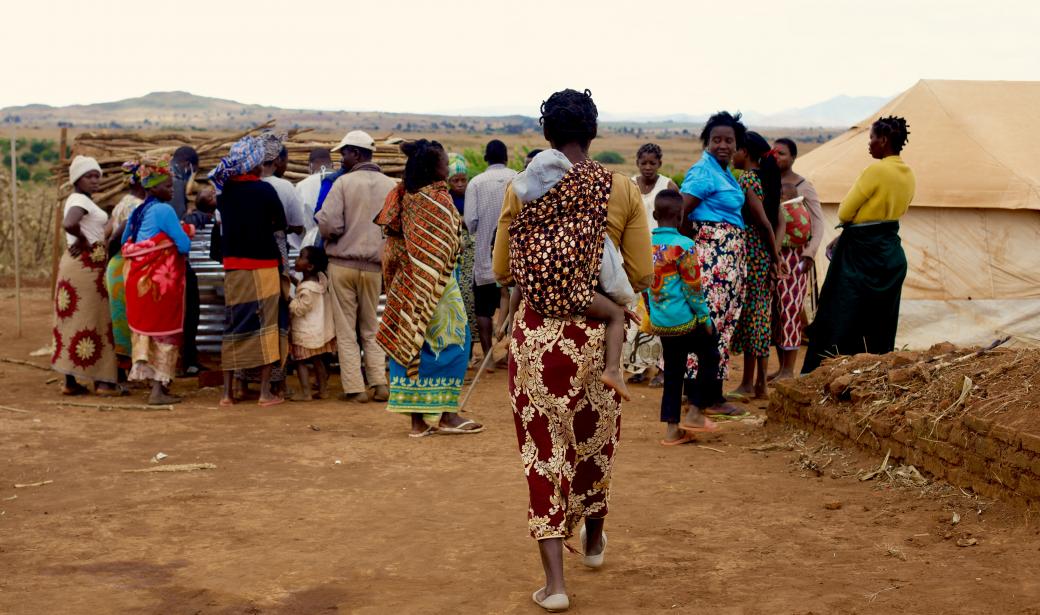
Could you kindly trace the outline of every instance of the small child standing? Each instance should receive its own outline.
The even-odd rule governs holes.
[[[666,433],[662,445],[671,446],[693,441],[696,433],[717,432],[717,425],[701,413],[700,409],[713,404],[722,396],[721,385],[715,377],[719,365],[718,335],[712,323],[701,288],[699,260],[693,240],[680,234],[679,227],[682,221],[683,201],[679,191],[668,189],[660,192],[655,199],[654,217],[658,225],[652,232],[654,280],[649,291],[648,313],[651,332],[661,338],[664,364],[664,382],[661,406],[661,421],[666,423]],[[691,353],[697,354],[700,368],[695,386],[685,392],[691,403],[685,417],[681,417],[683,402],[687,356]]]
[[[290,401],[309,401],[313,400],[308,364],[310,360],[315,372],[319,399],[326,398],[327,376],[322,356],[337,351],[331,301],[326,274],[329,259],[322,247],[308,246],[301,249],[295,263],[295,271],[303,276],[296,289],[296,294],[290,303],[292,355],[296,363],[301,389]]]

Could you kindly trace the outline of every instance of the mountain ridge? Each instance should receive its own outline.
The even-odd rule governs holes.
[[[181,128],[204,130],[239,129],[272,119],[284,127],[307,127],[319,130],[340,130],[345,123],[363,129],[406,132],[429,130],[444,130],[520,132],[539,129],[536,118],[518,113],[483,115],[478,108],[462,114],[296,109],[239,102],[234,100],[198,95],[180,90],[172,90],[107,102],[59,106],[38,103],[0,108],[0,117],[23,125],[38,126],[71,126],[79,128]],[[812,105],[769,114],[748,111],[743,115],[748,122],[759,126],[782,127],[812,126],[845,128],[864,118],[882,106],[888,99],[884,97],[839,95]],[[613,126],[636,125],[682,129],[701,124],[710,114],[634,114],[603,112],[600,121]]]

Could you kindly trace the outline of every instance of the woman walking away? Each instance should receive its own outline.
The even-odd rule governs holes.
[[[436,433],[453,434],[473,434],[484,430],[481,424],[458,417],[458,402],[468,362],[471,338],[459,283],[462,219],[452,201],[446,181],[449,172],[447,155],[439,142],[422,140],[402,145],[402,150],[408,157],[402,183],[387,196],[385,206],[375,220],[383,229],[387,239],[384,254],[383,269],[386,304],[376,339],[389,356],[390,392],[388,411],[410,415],[412,437],[422,437]],[[437,426],[427,424],[425,417],[441,417]]]
[[[475,257],[475,237],[463,225],[462,234],[462,252],[460,269],[459,284],[466,310],[467,320],[471,327],[476,321],[475,295],[473,285],[473,273]],[[463,156],[456,153],[449,153],[449,174],[448,181],[449,191],[453,202],[460,216],[464,216],[465,193],[468,183],[468,166]]]
[[[745,192],[727,168],[735,152],[744,146],[746,131],[739,114],[735,116],[723,111],[710,117],[700,135],[704,151],[700,160],[689,169],[680,188],[686,213],[681,231],[695,242],[701,267],[702,285],[712,321],[719,335],[720,366],[716,376],[720,387],[728,375],[730,343],[739,319],[744,294],[746,249],[743,214]],[[714,404],[701,410],[710,415],[740,416],[747,412],[726,402],[721,396]],[[696,356],[690,355],[686,379],[693,380],[698,375]]]
[[[596,569],[603,564],[606,536],[603,531],[609,493],[613,458],[620,434],[621,395],[603,382],[605,323],[581,315],[593,299],[604,246],[604,231],[623,256],[625,275],[636,293],[645,289],[653,278],[650,243],[645,210],[636,185],[626,176],[610,172],[588,158],[589,143],[596,137],[598,112],[590,94],[569,89],[554,93],[542,106],[541,120],[545,137],[570,166],[565,175],[538,198],[525,204],[517,194],[515,182],[506,192],[494,248],[494,270],[500,285],[516,282],[524,294],[515,318],[510,349],[509,387],[519,445],[529,492],[529,530],[539,544],[546,582],[531,598],[548,611],[564,611],[570,606],[563,574],[563,544],[579,526],[585,565]],[[555,306],[560,313],[544,316],[534,306]]]
[[[173,196],[173,184],[169,159],[143,160],[137,171],[140,184],[147,192],[147,199],[133,211],[122,235],[123,255],[128,261],[126,272],[126,301],[128,325],[131,331],[132,365],[129,380],[151,381],[153,386],[147,403],[156,405],[176,403],[182,401],[165,390],[175,376],[183,334],[186,274],[186,257],[190,250],[194,227],[180,223],[170,202]]]
[[[657,224],[653,217],[656,196],[663,190],[674,190],[678,192],[678,188],[671,179],[659,173],[662,164],[663,156],[662,150],[659,145],[652,143],[647,143],[638,148],[636,160],[639,173],[631,178],[636,182],[640,192],[648,220],[648,225],[651,231],[656,228]]]
[[[305,246],[300,251],[295,263],[295,271],[302,275],[302,282],[296,287],[296,294],[289,306],[292,322],[291,340],[292,344],[292,355],[297,367],[301,390],[290,399],[296,402],[304,402],[313,400],[309,375],[308,361],[313,365],[317,382],[317,394],[319,399],[326,398],[327,376],[323,359],[324,355],[337,352],[332,301],[327,276],[328,258],[323,248],[315,246]]]
[[[780,244],[778,238],[783,237],[784,220],[779,211],[781,193],[780,170],[766,140],[756,132],[747,132],[745,147],[739,148],[733,159],[733,166],[744,171],[738,180],[745,193],[744,217],[748,226],[745,236],[747,270],[743,303],[740,316],[731,345],[732,351],[744,355],[744,370],[741,384],[735,392],[738,396],[753,396],[760,399],[766,397],[768,360],[771,337],[770,333],[773,283],[776,275]],[[782,277],[787,271],[780,271]]]
[[[63,225],[66,232],[67,248],[63,253],[59,264],[55,293],[54,353],[51,362],[53,369],[65,375],[62,391],[64,395],[86,394],[87,389],[76,381],[77,377],[94,382],[94,392],[105,397],[123,393],[117,387],[117,361],[112,340],[111,316],[105,280],[107,258],[105,231],[108,215],[89,198],[98,188],[101,175],[101,168],[95,159],[77,155],[70,165],[69,174],[73,192],[65,201]]]
[[[121,165],[129,191],[113,209],[109,221],[109,236],[108,250],[110,257],[105,276],[105,283],[108,294],[111,314],[114,346],[118,361],[120,381],[124,380],[131,367],[131,333],[127,320],[125,297],[124,270],[125,260],[121,253],[123,231],[132,211],[142,203],[147,196],[145,189],[141,186],[137,174],[140,165],[140,161],[129,161]]]
[[[797,156],[797,147],[793,139],[781,138],[774,143],[775,156],[781,172],[782,190],[791,192],[780,196],[786,204],[781,212],[785,219],[785,228],[780,255],[781,262],[791,271],[789,275],[779,277],[775,293],[772,325],[773,341],[776,346],[780,367],[775,377],[779,379],[793,378],[799,349],[802,343],[802,310],[811,276],[815,266],[815,256],[824,236],[824,221],[818,195],[811,183],[793,171],[793,164]],[[791,202],[800,196],[801,202]]]
[[[871,156],[879,161],[866,168],[837,209],[843,232],[827,247],[832,259],[821,292],[818,312],[809,330],[810,342],[802,373],[810,373],[828,356],[865,352],[883,354],[894,350],[902,285],[906,275],[907,263],[899,235],[899,219],[907,210],[915,193],[915,175],[899,156],[908,139],[908,126],[905,119],[893,115],[878,119],[871,127],[868,146]]]
[[[248,135],[232,145],[230,152],[208,175],[220,191],[216,206],[221,218],[221,241],[225,279],[225,322],[221,353],[224,376],[224,391],[220,406],[228,406],[234,404],[233,377],[235,371],[261,367],[261,384],[259,405],[263,407],[280,404],[285,400],[271,392],[271,372],[273,367],[283,365],[288,353],[288,287],[287,265],[274,235],[286,230],[285,213],[275,188],[260,179],[260,169],[264,155],[263,141]]]

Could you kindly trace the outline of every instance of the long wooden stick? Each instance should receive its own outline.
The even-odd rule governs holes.
[[[458,413],[463,412],[468,401],[475,389],[480,377],[486,369],[494,355],[494,345],[488,351],[480,365],[476,374],[468,390],[459,407]],[[511,310],[501,324],[496,336],[497,338],[504,333],[513,316]]]
[[[189,464],[181,464],[158,466],[151,467],[149,468],[122,470],[123,473],[144,473],[167,472],[178,472],[215,469],[218,467],[211,463],[191,463]]]
[[[26,414],[30,413],[29,411],[11,407],[5,406],[0,406],[0,410],[3,410],[16,413],[21,413]]]
[[[13,488],[25,488],[41,486],[54,483],[54,480],[46,480],[41,482],[22,484],[15,484]]]
[[[36,368],[42,370],[50,372],[51,370],[49,367],[43,366],[32,362],[4,357],[0,357],[0,362],[13,364]]]
[[[127,404],[95,403],[68,401],[55,401],[50,402],[52,405],[74,407],[94,408],[101,411],[118,410],[160,411],[173,411],[173,405],[161,405]]]
[[[12,122],[11,127],[11,189],[13,236],[15,290],[16,302],[16,337],[21,338],[22,334],[20,259],[20,232],[18,212],[17,187],[16,129]]]

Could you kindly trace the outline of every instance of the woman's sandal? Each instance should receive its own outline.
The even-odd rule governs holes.
[[[410,433],[408,434],[410,438],[423,438],[438,433],[438,429],[436,426],[430,425],[424,431],[417,433]]]
[[[284,397],[276,397],[266,400],[261,400],[256,404],[260,407],[270,407],[282,404],[286,401]]]
[[[696,438],[693,433],[683,432],[676,440],[661,440],[660,443],[663,446],[677,446],[693,442],[696,442]]]
[[[703,425],[690,425],[683,422],[679,423],[678,428],[687,434],[704,433],[714,433],[719,431],[719,425],[705,416]]]
[[[477,425],[476,421],[466,420],[457,426],[451,427],[445,427],[443,426],[438,428],[438,433],[449,435],[474,434],[484,431],[485,427],[482,425],[472,429],[465,429],[464,427],[471,425]]]
[[[602,533],[602,548],[599,554],[595,555],[584,555],[583,560],[583,564],[590,568],[597,569],[603,566],[605,552],[607,545],[607,536],[605,530]],[[579,535],[583,553],[587,550],[586,543],[586,531],[584,522]]]
[[[569,607],[569,597],[565,594],[557,594],[547,595],[540,601],[537,596],[545,591],[545,586],[535,591],[532,595],[532,600],[539,606],[549,612],[561,612],[566,611]]]

